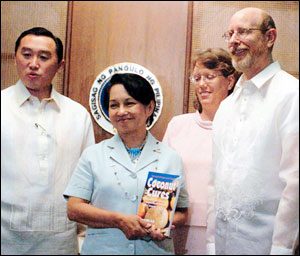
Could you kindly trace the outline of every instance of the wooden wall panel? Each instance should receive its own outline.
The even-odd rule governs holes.
[[[72,19],[70,35],[69,72],[67,95],[79,102],[89,109],[89,91],[97,75],[107,67],[120,62],[132,62],[142,65],[156,75],[161,85],[164,99],[164,105],[161,116],[151,131],[158,139],[162,139],[168,122],[173,116],[183,112],[183,104],[185,69],[187,28],[188,2],[89,2],[73,1],[72,6]],[[97,142],[111,136],[94,122],[95,133]]]
[[[193,5],[193,21],[192,56],[195,51],[204,50],[210,47],[221,47],[227,50],[227,45],[221,36],[227,29],[231,16],[237,11],[246,7],[255,7],[263,9],[269,13],[273,17],[278,31],[277,38],[274,45],[273,52],[273,59],[278,60],[283,69],[299,79],[299,3],[298,1],[195,1]],[[194,86],[191,83],[189,93],[189,112],[194,111],[193,102],[195,98]]]
[[[65,46],[66,38],[65,39],[67,19],[67,8],[68,4],[67,1],[1,1],[1,90],[16,83],[19,78],[17,74],[14,57],[15,57],[14,49],[15,45],[15,42],[20,34],[24,31],[34,27],[44,27],[60,38]],[[64,71],[62,70],[57,73],[52,83],[57,90],[62,94],[64,85],[63,81]]]

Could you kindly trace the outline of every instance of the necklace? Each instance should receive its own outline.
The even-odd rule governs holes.
[[[130,158],[133,163],[137,163],[138,160],[140,155],[141,155],[142,150],[144,146],[145,142],[139,147],[137,148],[128,148],[125,144],[125,147],[130,157]]]
[[[110,158],[111,164],[110,162],[110,166],[113,170],[113,173],[116,179],[117,186],[120,188],[124,195],[124,198],[131,201],[132,202],[136,202],[138,199],[138,182],[140,178],[135,172],[131,171],[130,170],[130,175],[127,177],[130,179],[137,179],[137,184],[136,191],[132,193],[133,192],[129,192],[130,189],[126,188],[126,184],[125,186],[122,185],[127,183],[127,181],[120,178],[119,177],[124,170],[118,168],[116,163],[114,162],[112,158]],[[153,169],[156,171],[158,170],[159,157],[158,158],[155,165]],[[146,138],[144,142],[139,148],[141,152],[145,144]],[[153,151],[160,154],[161,153],[159,149],[157,150],[155,150]],[[128,148],[125,145],[126,149]],[[141,185],[144,186],[144,185],[145,184]]]
[[[124,143],[126,149],[129,155],[132,162],[136,164],[138,160],[140,155],[141,155],[142,150],[146,142],[147,137],[147,133],[146,136],[143,142],[139,147],[132,148],[126,147],[128,146]]]

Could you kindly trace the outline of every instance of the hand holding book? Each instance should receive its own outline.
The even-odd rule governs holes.
[[[140,238],[149,235],[151,231],[151,224],[147,222],[138,216],[136,215],[127,215],[119,214],[118,222],[118,226],[122,231],[125,235],[127,239],[132,240]]]
[[[174,215],[180,188],[180,176],[163,173],[149,172],[146,182],[144,192],[140,204],[138,208],[138,215],[151,223],[154,235],[153,236],[158,238],[158,240],[162,240],[164,236],[170,236],[170,231]]]

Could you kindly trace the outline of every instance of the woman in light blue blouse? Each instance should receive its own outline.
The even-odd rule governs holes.
[[[178,174],[183,177],[183,168],[181,158],[173,150],[154,138],[146,128],[147,124],[152,124],[155,105],[155,97],[151,85],[141,76],[134,74],[115,74],[111,79],[105,104],[108,109],[109,117],[112,124],[117,131],[116,135],[88,148],[84,151],[63,195],[68,199],[68,217],[72,220],[88,225],[87,232],[82,247],[81,254],[153,254],[174,254],[173,243],[172,239],[167,239],[161,231],[137,215],[138,206],[142,195],[146,179],[149,171],[154,171],[163,173]],[[175,227],[185,223],[187,216],[188,198],[183,179],[173,222]]]

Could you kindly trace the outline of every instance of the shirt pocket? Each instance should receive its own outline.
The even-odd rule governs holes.
[[[70,227],[75,225],[74,222],[69,221],[67,217],[66,209],[66,205],[57,205],[52,202],[39,201],[35,202],[30,202],[26,205],[11,205],[10,224],[10,229],[16,231],[43,231],[62,232],[70,229]]]

